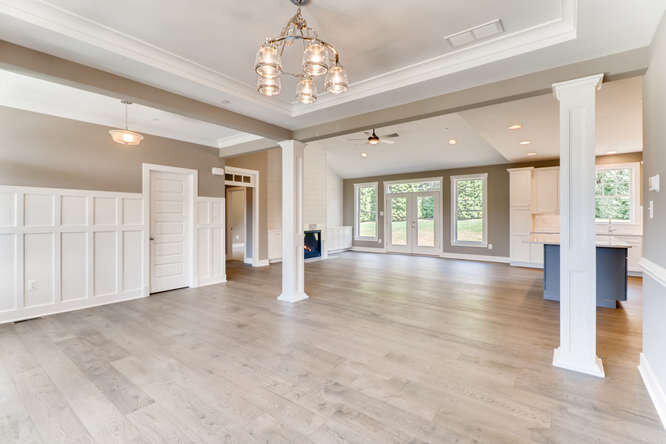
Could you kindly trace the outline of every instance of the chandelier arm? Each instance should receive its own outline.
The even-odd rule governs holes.
[[[282,51],[284,51],[284,44],[288,41],[297,40],[310,41],[314,41],[318,42],[326,47],[331,50],[335,57],[335,62],[337,66],[340,61],[339,53],[333,45],[318,38],[301,35],[280,35],[280,36],[268,40],[268,44],[282,44]]]

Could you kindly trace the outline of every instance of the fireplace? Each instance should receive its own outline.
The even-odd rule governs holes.
[[[309,230],[304,232],[304,258],[307,259],[321,257],[321,248],[322,244],[321,239],[321,230]]]

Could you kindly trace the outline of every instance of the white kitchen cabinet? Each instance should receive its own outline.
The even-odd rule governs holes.
[[[530,264],[530,251],[529,234],[512,234],[510,238],[510,259],[512,265],[517,265],[524,266]]]
[[[532,175],[534,168],[521,168],[517,169],[509,169],[510,177],[510,204],[511,208],[530,208],[531,204],[532,186]]]
[[[529,261],[533,266],[538,267],[542,267],[544,263],[544,245],[540,243],[530,243],[530,257]]]
[[[548,168],[537,168],[533,170],[532,194],[531,209],[533,213],[559,213],[559,167],[550,167]]]

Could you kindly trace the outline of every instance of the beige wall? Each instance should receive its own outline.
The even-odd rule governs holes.
[[[378,182],[378,211],[385,211],[384,204],[383,181],[438,177],[443,177],[442,192],[442,220],[444,227],[443,251],[454,253],[482,255],[508,257],[510,253],[509,248],[510,235],[509,226],[509,175],[506,168],[512,168],[530,166],[542,167],[559,165],[559,160],[552,160],[529,163],[486,166],[421,172],[382,176],[348,179],[344,179],[344,204],[343,211],[344,225],[354,226],[354,183]],[[456,175],[477,174],[486,172],[488,176],[488,243],[494,244],[492,250],[484,248],[452,246],[451,241],[450,221],[451,217],[451,200],[450,177]],[[632,153],[627,155],[603,156],[598,158],[597,163],[614,163],[636,161],[641,161],[642,153]],[[378,226],[378,236],[380,240],[376,242],[366,241],[353,241],[354,246],[365,247],[384,248],[384,219],[380,215]]]
[[[645,199],[643,257],[666,269],[666,121],[666,17],[663,17],[651,46],[651,54],[648,71],[645,76],[643,105],[644,123],[644,168],[645,172],[644,187]],[[648,276],[644,276],[643,283],[643,352],[663,390],[666,390],[666,348],[663,343],[666,336],[666,288]],[[661,192],[648,191],[647,181],[649,177],[657,174],[661,176]],[[654,202],[654,218],[650,219],[648,209],[650,200]]]
[[[142,193],[142,163],[152,163],[186,168],[197,169],[199,177],[199,196],[224,197],[224,177],[211,175],[211,167],[222,166],[216,149],[159,137],[147,135],[139,147],[127,147],[114,143],[108,134],[110,128],[6,107],[0,107],[0,130],[2,137],[0,144],[0,185],[13,185],[96,190]]]

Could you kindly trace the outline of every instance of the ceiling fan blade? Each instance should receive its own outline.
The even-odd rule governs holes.
[[[387,144],[391,144],[391,145],[396,143],[396,141],[390,140],[384,140],[383,138],[379,140],[381,141],[379,142]]]
[[[386,138],[396,138],[401,136],[397,133],[392,133],[390,134],[381,136],[379,137]]]

